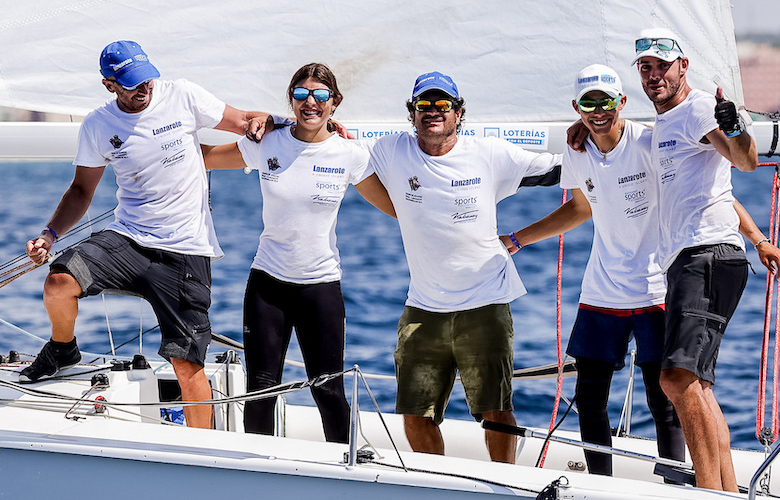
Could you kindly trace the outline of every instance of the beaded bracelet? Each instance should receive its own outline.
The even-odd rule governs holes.
[[[518,250],[522,248],[522,245],[520,245],[515,236],[514,233],[510,233],[509,236],[510,239],[512,243],[516,246]]]

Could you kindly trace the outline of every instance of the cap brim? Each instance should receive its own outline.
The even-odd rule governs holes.
[[[413,93],[412,98],[416,98],[425,93],[431,91],[438,91],[442,92],[451,97],[456,99],[459,97],[452,94],[450,89],[446,89],[441,86],[434,84],[420,89],[415,93]]]
[[[612,89],[607,89],[602,87],[596,86],[592,86],[581,90],[576,96],[575,101],[579,101],[583,96],[589,92],[594,91],[599,91],[603,92],[613,99],[622,94],[616,92]]]
[[[149,80],[160,77],[160,72],[150,63],[141,65],[131,69],[119,76],[114,77],[121,86],[129,88],[133,88]]]
[[[637,54],[631,65],[635,65],[642,57],[654,57],[663,60],[667,62],[672,62],[677,59],[685,56],[677,50],[667,51],[658,50],[655,46],[648,49]]]

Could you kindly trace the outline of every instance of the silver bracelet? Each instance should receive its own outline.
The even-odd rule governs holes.
[[[754,247],[757,251],[759,246],[759,245],[764,242],[772,243],[770,242],[772,241],[768,238],[763,238],[765,239],[762,239],[755,244],[754,243]]]

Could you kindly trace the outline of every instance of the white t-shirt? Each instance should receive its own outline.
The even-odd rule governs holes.
[[[593,244],[582,282],[581,303],[599,307],[623,309],[645,307],[664,303],[666,289],[657,254],[659,231],[658,227],[657,182],[651,168],[650,150],[652,130],[635,122],[625,121],[624,133],[616,147],[606,155],[606,161],[589,136],[586,145],[586,154],[575,152],[568,148],[564,151],[560,187],[580,189],[590,204],[594,226]]]
[[[424,153],[413,135],[403,133],[380,138],[373,147],[367,176],[375,171],[387,190],[397,213],[411,277],[407,305],[434,312],[456,312],[498,303],[507,303],[527,292],[505,248],[497,236],[496,203],[516,192],[523,177],[544,174],[560,163],[560,155],[532,153],[506,141],[494,138],[459,137],[454,148],[443,156],[431,156]]]
[[[366,150],[334,134],[325,141],[312,143],[300,141],[292,136],[290,128],[286,127],[265,134],[259,144],[243,138],[237,144],[246,164],[259,170],[261,189],[263,200],[263,231],[252,267],[266,272],[280,280],[303,284],[330,282],[341,280],[340,256],[336,245],[335,229],[338,211],[349,183],[355,184],[362,176],[367,166],[369,154]]]
[[[653,167],[659,180],[660,197],[659,214],[661,231],[660,250],[660,261],[664,270],[668,269],[683,249],[696,246],[729,243],[744,249],[744,241],[739,232],[739,218],[733,206],[735,200],[732,194],[731,165],[711,144],[700,143],[701,139],[718,127],[714,114],[715,100],[712,95],[693,89],[684,101],[670,110],[657,115],[653,134],[652,153]]]
[[[108,102],[85,117],[80,129],[78,147],[74,165],[88,167],[113,166],[118,187],[115,220],[107,228],[127,236],[142,246],[187,254],[221,258],[223,254],[216,237],[208,204],[207,178],[200,145],[196,133],[197,129],[214,127],[222,120],[225,104],[196,84],[183,80],[172,81],[155,80],[151,101],[148,107],[139,113],[127,113],[120,110],[115,99]]]

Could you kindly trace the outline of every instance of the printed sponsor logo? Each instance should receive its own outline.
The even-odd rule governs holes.
[[[588,192],[592,192],[595,187],[593,183],[591,178],[587,178],[585,182]]]
[[[116,152],[111,152],[111,155],[112,159],[116,160],[120,159],[124,159],[128,158],[128,155],[126,151],[114,151]]]
[[[452,219],[454,223],[462,223],[471,222],[475,221],[478,217],[478,210],[474,210],[466,212],[457,212],[452,215]]]
[[[637,202],[645,200],[645,190],[644,189],[640,190],[636,190],[625,193],[625,200],[632,202]]]
[[[649,204],[632,207],[625,210],[624,212],[628,218],[633,218],[640,217],[646,214],[649,209]]]
[[[477,185],[481,184],[481,180],[480,176],[475,178],[462,180],[451,180],[451,187],[461,187],[468,186]]]
[[[473,205],[477,203],[477,197],[475,196],[471,196],[473,197],[469,197],[465,198],[465,197],[455,199],[455,205],[458,206],[464,206]]]
[[[183,161],[186,155],[184,151],[166,158],[162,160],[163,167],[166,168],[177,164]]]
[[[118,149],[122,146],[123,142],[118,136],[119,135],[114,135],[109,141],[114,148]]]
[[[676,146],[676,140],[668,140],[670,141],[665,141],[659,142],[658,147],[660,149]]]
[[[333,206],[339,203],[339,196],[328,196],[317,194],[311,196],[312,201],[316,204]]]
[[[663,185],[674,180],[676,173],[676,171],[670,171],[672,172],[668,172],[664,173],[661,177],[661,181]]]
[[[591,77],[579,78],[578,77],[577,83],[581,85],[584,84],[597,82],[599,78],[598,76],[589,76]]]
[[[280,165],[277,157],[267,158],[267,163],[269,171],[274,171],[280,169],[282,165]]]
[[[423,198],[421,195],[410,193],[405,193],[405,200],[414,203],[421,203],[423,202]]]
[[[115,71],[120,69],[131,63],[133,60],[133,58],[129,58],[115,65],[111,65],[112,69]]]
[[[313,167],[313,172],[317,173],[334,174],[344,174],[346,171],[346,169],[342,167],[322,167],[315,165]]]
[[[175,122],[170,124],[163,127],[157,128],[152,130],[153,134],[155,136],[175,129],[183,126],[181,121],[177,121]]]
[[[388,135],[394,135],[402,132],[399,130],[395,130],[390,129],[386,130],[365,131],[355,136],[364,139],[370,139],[377,138]]]
[[[338,183],[318,182],[315,185],[318,190],[333,192],[341,192],[343,184]]]
[[[421,185],[418,180],[418,176],[414,176],[408,179],[408,181],[411,189],[414,191],[418,190],[421,186]]]
[[[648,176],[646,172],[641,172],[639,173],[621,177],[618,178],[618,185],[619,185],[644,179]]]
[[[606,75],[601,75],[601,81],[610,84],[614,84],[616,81],[615,77],[612,75],[604,74]]]
[[[182,140],[183,139],[180,138],[173,140],[161,144],[161,148],[163,151],[167,151],[168,149],[182,145]]]
[[[261,172],[261,179],[270,182],[278,182],[279,180],[279,176],[275,174],[272,174],[268,172]]]
[[[659,162],[662,168],[667,169],[665,168],[670,168],[672,167],[674,163],[672,158],[661,158]]]

